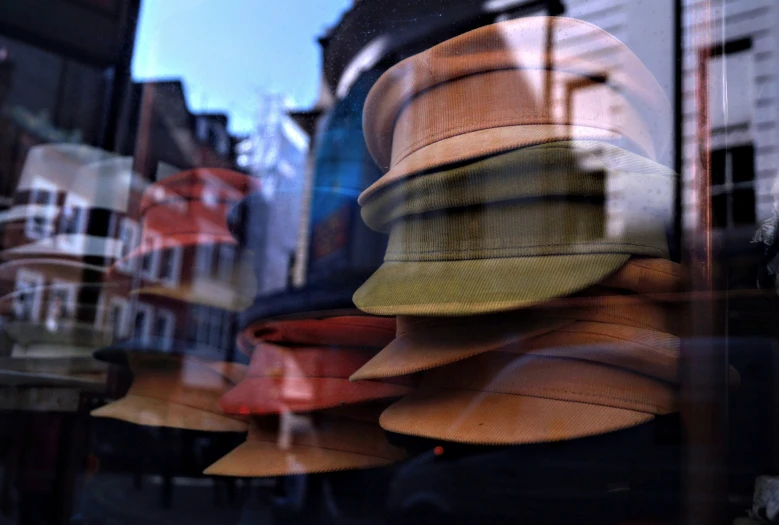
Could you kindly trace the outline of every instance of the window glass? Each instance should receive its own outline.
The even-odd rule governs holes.
[[[21,0],[0,2],[0,525],[271,524],[761,525],[779,522],[779,4],[770,0]]]

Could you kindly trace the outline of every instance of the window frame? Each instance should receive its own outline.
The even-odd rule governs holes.
[[[714,148],[709,151],[709,175],[714,174],[714,153],[724,152],[724,179],[722,183],[716,184],[710,179],[709,187],[712,217],[712,227],[718,230],[731,230],[746,227],[753,227],[757,221],[757,209],[753,209],[754,219],[752,223],[736,223],[734,219],[735,209],[733,200],[734,192],[740,190],[748,189],[752,191],[753,201],[757,203],[756,158],[754,143],[750,142],[745,142],[735,146],[729,144],[721,148]],[[733,182],[733,175],[734,171],[733,160],[733,151],[742,149],[750,149],[752,153],[752,175],[749,181]],[[721,196],[725,196],[725,220],[724,224],[715,223],[714,199]]]

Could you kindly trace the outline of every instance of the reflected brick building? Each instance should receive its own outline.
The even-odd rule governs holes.
[[[235,154],[236,139],[228,133],[228,118],[225,114],[211,113],[196,114],[190,111],[186,101],[185,87],[180,80],[164,80],[129,84],[126,96],[122,102],[116,137],[116,150],[121,154],[134,156],[136,160],[135,168],[138,172],[151,177],[160,162],[184,169],[199,167],[216,167],[236,169]]]

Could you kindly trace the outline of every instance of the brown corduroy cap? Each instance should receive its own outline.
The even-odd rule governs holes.
[[[292,420],[274,417],[256,417],[251,419],[247,441],[206,469],[204,474],[225,476],[256,477],[319,473],[381,467],[403,459],[405,455],[404,451],[390,445],[378,423],[379,414],[383,406],[369,405],[353,405],[303,416],[293,416]]]
[[[219,432],[246,432],[249,425],[245,419],[225,415],[218,407],[217,402],[220,396],[239,381],[245,375],[246,367],[242,364],[221,362],[208,363],[192,358],[130,356],[130,365],[133,372],[133,382],[128,392],[123,398],[92,411],[91,416],[110,418],[148,426]]]
[[[410,175],[453,163],[490,155],[527,145],[566,139],[593,139],[615,141],[653,159],[664,148],[670,129],[670,105],[662,89],[644,64],[618,39],[592,24],[571,18],[542,16],[521,18],[479,28],[439,44],[392,67],[376,82],[366,100],[363,123],[367,146],[375,162],[388,173],[364,192],[360,202],[379,188]]]
[[[404,434],[471,444],[502,445],[559,441],[600,434],[631,427],[677,410],[677,389],[671,383],[619,367],[583,360],[499,352],[490,352],[426,372],[421,387],[415,392],[389,407],[381,416],[380,423],[385,430]]]

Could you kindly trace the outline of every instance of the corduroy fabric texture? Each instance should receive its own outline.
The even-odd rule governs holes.
[[[359,316],[340,316],[331,318],[260,322],[247,328],[244,333],[240,347],[251,352],[251,361],[247,377],[238,385],[223,396],[218,403],[225,413],[261,415],[288,412],[305,412],[356,403],[401,396],[412,391],[409,377],[388,381],[375,381],[349,382],[349,376],[368,361],[383,345],[392,340],[394,332],[394,319]]]
[[[412,174],[460,161],[491,155],[526,145],[570,138],[612,139],[625,137],[639,144],[643,154],[651,157],[665,149],[670,128],[670,105],[662,89],[644,64],[618,39],[589,23],[569,18],[543,16],[520,18],[483,27],[441,43],[390,68],[374,85],[366,100],[363,123],[368,148],[378,165],[389,172],[370,188],[367,193]],[[593,47],[608,47],[616,61],[605,61],[589,53]],[[596,116],[590,113],[609,104],[612,110]],[[545,89],[552,94],[551,100],[539,100]],[[577,82],[569,82],[574,75],[582,78]]]
[[[192,358],[183,359],[171,357],[146,358],[131,356],[130,365],[133,375],[133,381],[127,393],[123,398],[92,411],[90,415],[126,421],[140,425],[220,432],[245,432],[249,428],[246,420],[225,415],[218,407],[217,402],[220,396],[239,381],[246,373],[246,366],[234,363],[205,363]]]
[[[397,322],[397,337],[371,360],[353,375],[352,379],[371,379],[393,377],[427,370],[509,345],[522,349],[528,340],[558,331],[579,322],[599,323],[669,334],[676,333],[676,316],[672,306],[646,299],[637,294],[622,295],[637,290],[652,289],[658,293],[678,290],[681,282],[679,265],[666,259],[632,259],[618,272],[612,276],[611,283],[614,288],[610,292],[601,288],[586,290],[573,297],[563,298],[532,308],[496,314],[461,317],[427,317],[399,316]]]
[[[488,352],[472,358],[426,372],[419,389],[387,409],[380,418],[381,426],[386,430],[398,433],[472,444],[519,444],[566,440],[628,428],[651,420],[657,415],[672,413],[677,410],[677,391],[673,384],[620,368],[582,360],[500,352]]]
[[[373,227],[391,231],[384,263],[354,294],[354,303],[362,310],[375,315],[472,315],[522,308],[574,293],[601,281],[622,267],[631,256],[668,258],[665,230],[669,220],[673,174],[668,169],[616,147],[595,143],[561,142],[526,148],[448,171],[409,178],[364,200],[363,213]]]
[[[372,408],[370,420],[365,418],[365,407],[358,406],[341,409],[337,412],[324,411],[311,415],[310,425],[299,428],[279,428],[285,420],[272,416],[251,418],[247,441],[206,469],[205,474],[227,476],[254,477],[308,474],[381,467],[403,459],[405,455],[404,450],[391,446],[387,441],[383,431],[377,423],[381,407]],[[359,412],[355,417],[349,413],[353,408]]]
[[[518,209],[467,210],[438,217],[419,216],[398,224],[391,235],[385,262],[354,295],[354,302],[362,310],[375,315],[470,315],[522,308],[574,293],[596,284],[619,269],[634,255],[667,257],[663,227],[636,223],[634,233],[617,240],[603,238],[602,208],[593,205],[558,202],[553,205],[539,203]]]
[[[401,166],[424,148],[449,138],[491,128],[515,127],[515,137],[522,137],[524,127],[548,123],[551,127],[538,127],[525,140],[530,144],[539,142],[539,130],[576,129],[568,134],[564,131],[557,137],[553,135],[546,139],[575,137],[608,138],[624,136],[641,146],[643,152],[653,157],[654,148],[649,130],[627,101],[616,91],[590,78],[560,71],[530,70],[519,73],[515,70],[497,70],[463,77],[437,85],[414,96],[399,114],[394,126],[392,149],[392,161]],[[565,108],[562,101],[547,106],[540,101],[534,91],[546,82],[560,88],[568,84],[582,83],[594,89],[582,90],[582,97],[577,97],[574,107]],[[622,107],[624,115],[619,120],[612,117],[613,107]],[[506,103],[513,96],[523,104]]]
[[[614,202],[623,196],[614,190],[624,187],[642,195],[641,205],[650,208],[667,206],[668,196],[672,191],[675,173],[667,168],[640,156],[602,142],[585,140],[581,141],[561,141],[518,149],[456,167],[409,178],[360,197],[361,213],[366,224],[374,230],[389,232],[393,222],[411,215],[455,208],[522,199],[547,197],[600,197]]]
[[[397,223],[391,230],[385,262],[441,262],[495,258],[518,258],[539,256],[583,254],[629,254],[659,257],[668,257],[663,226],[651,223],[651,216],[645,223],[631,225],[631,230],[620,237],[607,235],[607,219],[602,203],[577,202],[561,199],[543,201],[498,203],[485,206],[450,209],[440,214],[415,215]]]

